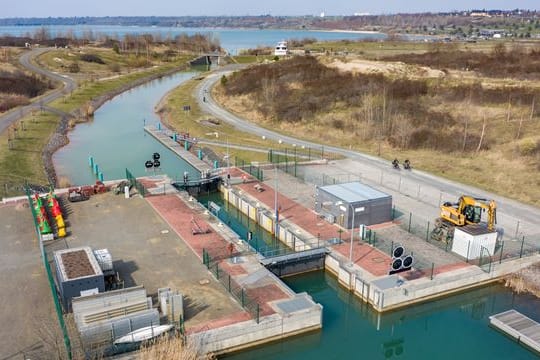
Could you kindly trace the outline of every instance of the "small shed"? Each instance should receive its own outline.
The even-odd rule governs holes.
[[[67,249],[56,251],[54,254],[58,287],[65,307],[70,308],[72,298],[81,296],[87,290],[97,289],[97,292],[105,292],[104,275],[96,258],[90,247],[80,247],[78,248]]]
[[[316,191],[316,199],[315,208],[316,212],[322,215],[330,222],[335,222],[346,228],[356,228],[362,224],[367,226],[387,222],[392,220],[392,196],[359,182],[351,182],[347,183],[318,187]],[[353,210],[354,212],[354,225],[353,222]]]
[[[497,241],[497,232],[488,230],[486,225],[482,224],[473,224],[455,228],[451,251],[467,259],[476,259],[480,257],[492,256],[494,253]]]

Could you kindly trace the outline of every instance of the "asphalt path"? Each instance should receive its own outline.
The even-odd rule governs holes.
[[[401,170],[401,176],[415,182],[420,185],[434,187],[449,194],[454,194],[457,198],[462,194],[473,195],[471,196],[497,200],[499,213],[503,212],[516,219],[533,224],[540,224],[540,209],[520,202],[487,192],[483,190],[446,179],[419,170],[407,171]],[[226,110],[216,103],[212,97],[210,89],[223,75],[232,72],[228,68],[213,73],[206,77],[198,86],[195,91],[198,102],[202,110],[232,125],[239,130],[264,137],[269,141],[277,142],[280,140],[285,143],[314,148],[321,149],[321,144],[285,135],[259,126]],[[354,160],[359,163],[377,167],[383,171],[387,171],[392,167],[389,161],[355,151],[333,146],[324,145],[324,151],[335,153]],[[490,173],[484,175],[489,177]]]
[[[33,59],[45,52],[49,51],[54,48],[37,48],[24,53],[19,59],[19,61],[22,66],[31,72],[42,75],[51,80],[62,83],[62,87],[53,90],[35,99],[28,105],[14,109],[0,116],[0,133],[4,132],[10,125],[34,110],[38,110],[43,106],[71,92],[77,87],[77,83],[72,79],[65,75],[61,75],[39,67],[33,63]]]

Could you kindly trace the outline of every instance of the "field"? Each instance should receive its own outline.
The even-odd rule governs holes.
[[[402,55],[408,64],[399,61],[401,57],[392,55],[391,61],[377,60],[376,65],[382,71],[347,69],[347,65],[359,61],[372,61],[363,56],[321,56],[316,58],[298,57],[250,68],[229,77],[227,82],[218,86],[215,92],[221,103],[231,110],[268,127],[306,139],[358,150],[388,159],[410,159],[414,167],[454,180],[479,187],[536,205],[540,205],[540,112],[538,104],[540,100],[540,84],[537,78],[537,66],[533,55],[519,64],[527,74],[527,80],[514,77],[511,70],[499,77],[486,76],[493,67],[498,46],[487,48],[482,45],[476,51],[485,51],[489,61],[480,62],[474,72],[437,66],[434,46],[414,43],[405,46],[431,56]],[[501,69],[515,61],[512,55],[498,57]],[[520,53],[535,52],[536,47],[526,42]],[[447,49],[437,45],[440,57],[455,49],[454,45]],[[366,42],[362,51],[379,44]],[[510,44],[506,49],[515,49],[516,44]],[[399,71],[387,71],[396,67]]]
[[[180,132],[187,132],[193,137],[219,142],[223,144],[229,142],[229,145],[241,145],[259,147],[264,149],[268,144],[262,139],[249,134],[240,132],[228,124],[218,121],[203,113],[197,103],[197,99],[194,96],[195,89],[202,79],[202,76],[186,82],[169,93],[163,100],[157,110],[163,122],[170,128]],[[263,161],[267,159],[267,153],[255,153],[248,151],[230,148],[229,153],[232,165],[235,157],[242,159],[253,161]],[[226,153],[226,148],[222,146],[208,146],[223,157]],[[190,104],[191,110],[187,112],[182,110],[185,104]]]

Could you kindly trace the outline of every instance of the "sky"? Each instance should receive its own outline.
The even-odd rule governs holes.
[[[0,18],[23,17],[121,16],[190,16],[206,15],[210,16],[231,15],[318,15],[323,12],[327,15],[351,15],[355,13],[388,14],[402,12],[432,12],[473,9],[533,9],[540,10],[540,0],[455,0],[451,1],[425,0],[385,0],[371,1],[335,0],[330,1],[320,0],[218,0],[195,1],[183,0],[98,0],[87,1],[73,0],[19,0],[9,2],[9,6],[0,6]]]

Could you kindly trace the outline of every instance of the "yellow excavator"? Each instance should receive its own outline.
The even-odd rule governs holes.
[[[482,213],[487,211],[487,229],[494,232],[496,221],[496,204],[494,200],[490,200],[463,195],[459,199],[457,203],[445,202],[441,207],[440,218],[436,219],[434,228],[431,234],[431,238],[435,240],[448,242],[452,240],[455,227],[459,227],[467,225],[480,223],[482,219]]]

